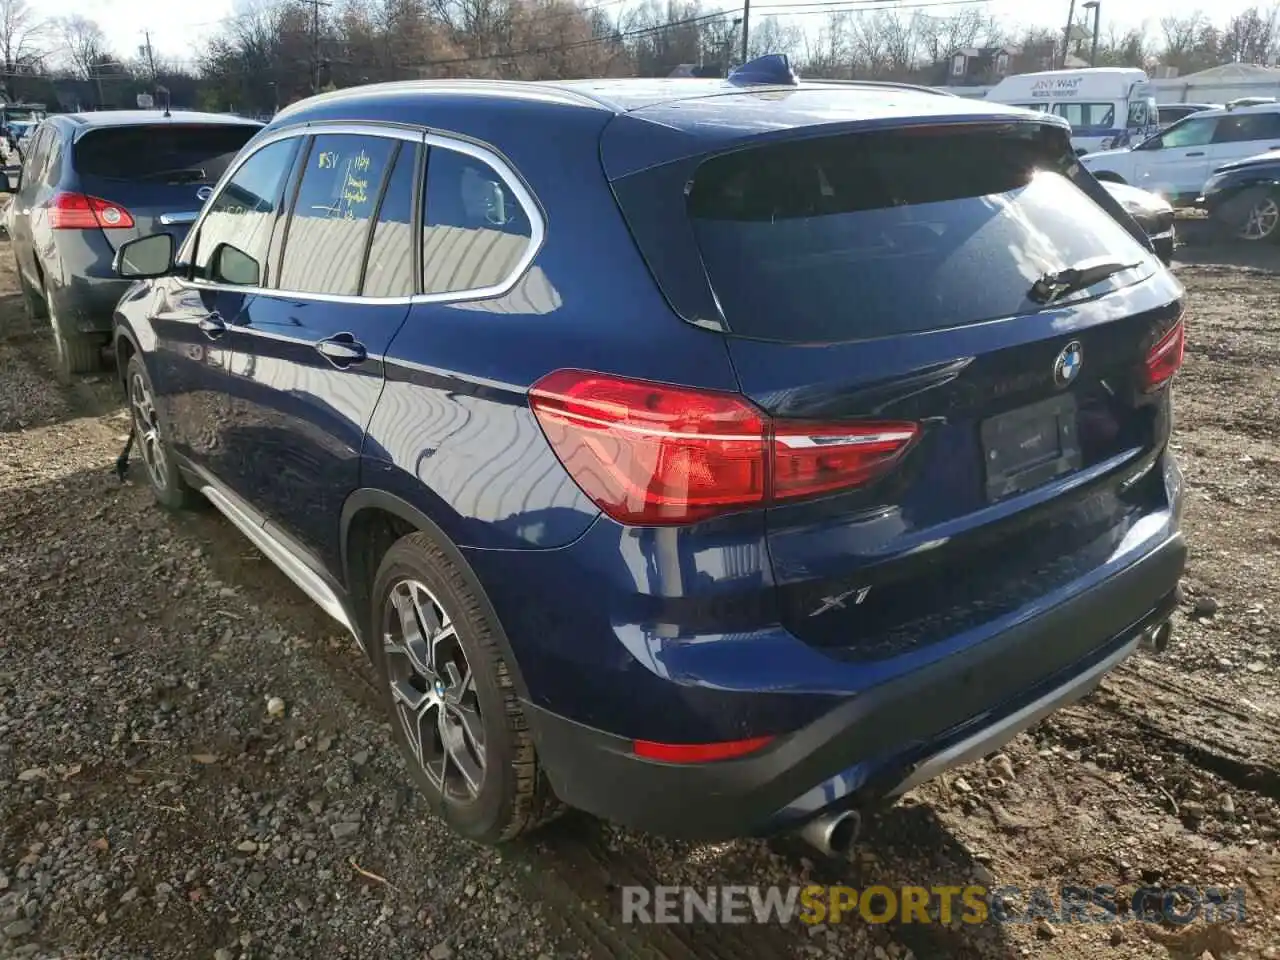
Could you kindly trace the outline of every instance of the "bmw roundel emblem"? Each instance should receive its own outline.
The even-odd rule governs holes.
[[[214,189],[210,186],[202,186],[197,191],[197,198],[203,202],[208,200],[212,195]]]
[[[1083,361],[1083,352],[1081,344],[1077,341],[1072,341],[1064,347],[1057,357],[1053,369],[1055,384],[1060,387],[1064,387],[1072,383],[1078,375]]]

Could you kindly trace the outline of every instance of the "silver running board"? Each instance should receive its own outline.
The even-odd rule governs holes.
[[[1018,734],[1061,708],[1082,698],[1095,689],[1103,677],[1138,649],[1141,638],[1136,637],[1103,661],[1011,715],[990,726],[984,728],[956,744],[924,760],[897,786],[888,792],[887,797],[896,797],[952,768],[980,758],[1002,746]]]
[[[218,489],[210,485],[200,487],[200,492],[313,601],[354,636],[360,644],[360,637],[337,596],[321,577],[297,559],[291,551],[238,507]]]

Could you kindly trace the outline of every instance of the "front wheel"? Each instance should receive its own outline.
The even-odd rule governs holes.
[[[177,510],[189,507],[195,502],[197,496],[183,478],[168,450],[162,435],[154,397],[154,391],[141,356],[136,354],[130,358],[126,367],[126,389],[134,435],[134,442],[144,466],[148,482],[157,501],[168,509]]]
[[[380,677],[395,737],[413,779],[435,813],[466,838],[488,845],[511,840],[551,819],[561,809],[540,769],[534,745],[507,666],[495,639],[495,631],[459,570],[427,535],[415,532],[400,539],[385,555],[374,581],[370,649]]]

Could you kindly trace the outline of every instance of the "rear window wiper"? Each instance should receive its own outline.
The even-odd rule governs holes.
[[[1102,257],[1084,261],[1074,266],[1043,274],[1032,286],[1027,295],[1034,303],[1047,304],[1054,302],[1069,294],[1083,290],[1116,274],[1141,266],[1141,262],[1125,263]]]
[[[142,180],[158,180],[162,179],[176,183],[202,181],[206,179],[206,171],[202,168],[180,168],[174,169],[149,172],[138,175],[133,179]]]

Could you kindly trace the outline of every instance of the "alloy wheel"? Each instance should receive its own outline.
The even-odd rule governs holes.
[[[454,622],[430,590],[419,581],[407,579],[394,584],[383,613],[383,649],[396,715],[414,758],[432,786],[451,802],[468,803],[478,798],[484,780],[486,757],[484,731],[473,672],[462,648]]]
[[[1277,227],[1280,223],[1280,205],[1274,197],[1269,196],[1262,199],[1255,207],[1251,209],[1240,231],[1240,237],[1245,240],[1256,241],[1268,239],[1276,232]]]
[[[163,491],[168,487],[168,468],[166,455],[159,434],[158,419],[152,394],[148,383],[141,373],[134,372],[130,379],[129,396],[136,437],[140,453],[152,482],[158,490]]]

